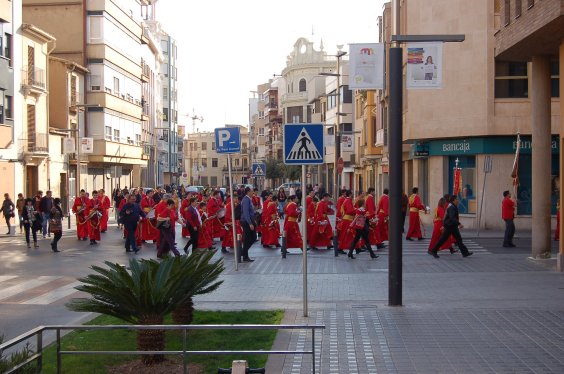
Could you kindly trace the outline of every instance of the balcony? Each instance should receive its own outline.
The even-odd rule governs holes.
[[[88,155],[89,162],[115,163],[137,165],[146,165],[146,161],[142,159],[143,147],[132,144],[127,144],[109,141],[102,139],[94,139],[94,148],[93,153]]]
[[[231,170],[233,171],[231,172],[248,172],[250,173],[249,167],[241,166],[232,166]],[[222,169],[223,172],[228,172],[228,167],[226,166],[225,165]]]
[[[296,93],[289,93],[282,95],[282,103],[295,102],[304,102],[308,100],[307,92],[300,92]]]
[[[32,95],[39,96],[46,93],[46,78],[45,70],[43,69],[32,66],[27,66],[21,70],[22,76],[22,88],[26,96],[31,94]]]
[[[22,152],[26,163],[33,165],[39,165],[43,160],[49,156],[48,137],[48,133],[32,133],[30,134],[25,134],[22,138],[20,143],[22,148]]]
[[[150,81],[151,71],[149,64],[148,66],[144,59],[141,59],[141,80],[146,83]]]

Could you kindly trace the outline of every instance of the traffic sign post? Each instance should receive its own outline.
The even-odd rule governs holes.
[[[307,268],[307,220],[306,197],[305,189],[306,183],[306,165],[317,164],[323,164],[324,144],[324,132],[322,124],[284,124],[284,160],[285,164],[296,165],[302,165],[302,216],[302,220],[303,246],[302,250],[303,256],[303,312],[304,318],[308,316]]]
[[[266,173],[266,163],[253,163],[252,166],[252,175],[255,177],[265,177]]]
[[[228,128],[215,128],[216,153],[221,154],[227,154],[228,160],[228,171],[230,188],[231,198],[231,209],[232,229],[234,252],[235,260],[234,262],[236,271],[238,271],[239,254],[240,250],[237,240],[235,217],[235,211],[233,195],[234,195],[232,177],[231,159],[230,156],[231,153],[240,153],[241,151],[240,131],[239,127],[232,127]]]

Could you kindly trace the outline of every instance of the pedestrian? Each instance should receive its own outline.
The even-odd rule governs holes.
[[[269,248],[273,245],[278,248],[282,246],[279,244],[280,230],[277,200],[278,199],[276,195],[272,195],[270,200],[266,206],[263,211],[263,223],[261,240],[264,248]]]
[[[192,253],[198,248],[199,232],[202,225],[202,221],[201,217],[197,208],[198,204],[198,201],[196,197],[192,197],[189,201],[189,205],[186,209],[184,224],[184,227],[188,230],[190,239],[189,240],[184,247],[184,252],[188,255],[188,248],[192,245]]]
[[[511,193],[507,190],[503,192],[502,209],[502,218],[505,222],[505,226],[506,226],[504,235],[503,246],[507,248],[515,247],[515,244],[513,243],[513,239],[515,232],[514,218],[515,206],[515,201],[511,197]]]
[[[241,253],[244,262],[253,262],[254,260],[249,257],[249,250],[250,248],[256,240],[256,230],[255,213],[253,205],[251,196],[253,192],[250,187],[245,187],[245,195],[242,201],[242,211],[241,224],[243,228],[244,236],[243,247]]]
[[[51,243],[51,248],[54,253],[60,252],[58,248],[58,243],[62,236],[62,229],[63,225],[62,221],[64,216],[61,206],[61,199],[56,197],[53,201],[53,207],[51,208],[50,217],[49,229],[52,234],[53,232],[53,239]]]
[[[426,208],[422,203],[420,198],[418,194],[418,188],[414,187],[412,190],[412,194],[409,198],[409,226],[408,231],[406,235],[406,239],[412,241],[414,237],[420,240],[424,239],[421,228],[421,222],[420,218],[419,213],[422,209],[426,213]]]
[[[303,242],[299,227],[298,222],[300,218],[302,209],[297,206],[296,201],[297,197],[294,195],[290,195],[288,198],[288,203],[285,208],[286,217],[284,224],[284,230],[286,234],[286,248],[299,248],[303,250]]]
[[[175,228],[177,216],[174,206],[174,201],[169,197],[166,201],[167,209],[161,209],[157,211],[157,217],[158,227],[161,233],[159,246],[158,247],[157,257],[162,259],[164,254],[171,250],[177,258],[181,255],[176,248],[176,244],[173,237],[172,232]]]
[[[429,252],[439,240],[444,229],[443,226],[443,221],[446,213],[447,203],[447,198],[441,197],[438,202],[433,221],[433,230],[431,239],[428,248]],[[438,249],[441,250],[449,249],[452,254],[456,252],[452,246],[455,242],[452,236]]]
[[[315,207],[315,212],[314,233],[312,234],[310,246],[314,250],[320,247],[326,247],[328,250],[333,248],[332,242],[333,238],[333,230],[328,217],[331,213],[331,209],[329,207],[329,194],[325,193],[321,201],[319,201]]]
[[[227,248],[235,248],[232,231],[233,227],[232,220],[232,213],[231,206],[229,198],[226,205],[226,213],[224,218],[224,222],[227,230],[222,242],[221,253],[228,253]],[[233,199],[235,222],[235,227],[236,235],[243,235],[242,227],[240,223],[241,215],[241,209],[239,199],[237,195],[234,195]]]
[[[287,198],[285,191],[283,187],[280,187],[277,195],[278,203],[278,213],[280,214],[280,218],[284,218],[284,210]],[[291,192],[290,195],[294,195]]]
[[[118,188],[117,187],[114,191],[113,195],[114,207],[114,217],[117,223],[117,226],[118,230],[121,229],[121,225],[119,213],[119,208],[121,204],[121,202],[124,198],[123,192]]]
[[[341,219],[339,228],[338,233],[338,253],[345,254],[344,250],[349,248],[350,245],[354,239],[356,233],[354,229],[350,226],[355,216],[355,209],[352,200],[352,191],[346,190],[344,199],[340,207],[341,211]]]
[[[145,217],[145,214],[140,205],[136,203],[136,199],[134,195],[130,195],[127,203],[121,208],[120,215],[121,222],[122,222],[127,233],[125,244],[126,252],[131,252],[138,253],[140,249],[137,245],[136,234],[138,224],[141,219]]]
[[[16,203],[16,208],[18,212],[19,227],[20,233],[21,235],[23,232],[23,219],[22,215],[23,213],[23,209],[26,203],[22,193],[19,193],[18,196]]]
[[[388,189],[384,189],[384,193],[380,199],[377,208],[375,201],[375,188],[369,187],[367,193],[368,193],[365,200],[366,217],[368,222],[370,245],[376,245],[378,249],[384,248],[383,240],[388,240],[388,229],[387,231],[388,221],[387,217],[388,215]],[[360,200],[356,203],[360,205]]]
[[[102,215],[102,208],[99,203],[98,198],[98,193],[96,190],[92,192],[92,199],[88,200],[85,211],[88,229],[88,236],[90,240],[90,245],[94,245],[98,243],[101,239],[100,234],[100,223]]]
[[[53,204],[52,191],[48,190],[45,195],[41,198],[40,203],[39,210],[42,216],[42,230],[43,238],[47,238],[47,234],[50,238],[51,234],[48,226],[50,221],[51,209],[53,208]]]
[[[30,243],[30,231],[32,235],[35,249],[39,247],[37,243],[37,231],[41,229],[41,214],[35,208],[35,201],[31,198],[27,198],[25,207],[24,207],[22,215],[23,217],[27,248],[31,248]]]
[[[75,198],[73,205],[72,210],[76,217],[76,222],[77,228],[76,232],[77,234],[78,240],[87,240],[88,234],[88,224],[85,213],[86,211],[86,207],[89,202],[84,189],[82,189],[79,196]]]
[[[8,193],[4,193],[4,199],[1,210],[4,216],[7,225],[8,231],[6,235],[10,235],[11,233],[11,219],[15,216],[14,212],[15,206],[12,201]]]
[[[355,216],[351,224],[351,228],[355,231],[355,235],[353,240],[349,248],[348,258],[355,259],[353,252],[354,249],[359,240],[362,238],[364,244],[372,259],[380,257],[374,253],[371,247],[369,236],[369,223],[367,217],[367,212],[364,206],[365,202],[363,199],[357,200],[357,207],[355,210]]]
[[[468,251],[468,249],[463,243],[459,229],[464,227],[459,221],[458,200],[457,195],[451,195],[449,199],[449,204],[446,210],[446,214],[443,221],[443,231],[438,241],[428,252],[431,255],[436,258],[439,258],[437,252],[440,247],[449,239],[451,235],[454,237],[456,244],[460,250],[463,257],[471,256],[473,252]]]
[[[105,233],[107,231],[109,216],[109,208],[111,207],[111,203],[109,197],[105,195],[105,190],[103,189],[99,189],[98,192],[98,202],[101,209],[102,215],[101,219],[100,220],[100,229],[101,233]]]

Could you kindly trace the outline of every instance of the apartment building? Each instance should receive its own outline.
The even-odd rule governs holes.
[[[184,157],[187,161],[186,170],[187,177],[191,185],[215,186],[219,185],[225,187],[229,186],[227,155],[216,153],[215,132],[196,132],[187,134],[184,147]],[[239,127],[241,136],[241,154],[231,154],[233,183],[250,183],[251,165],[249,159],[249,132],[247,127],[239,125],[225,125],[225,127]]]
[[[270,79],[268,82],[257,86],[256,111],[255,116],[252,121],[250,133],[253,140],[252,146],[253,156],[253,162],[263,162],[267,159],[275,158],[282,159],[282,131],[281,127],[282,123],[282,117],[279,113],[278,108],[278,88],[279,80]]]
[[[140,4],[148,5],[149,1],[119,0],[89,0],[71,3],[60,0],[37,2],[30,0],[23,0],[24,21],[39,27],[55,37],[57,41],[52,56],[69,60],[86,67],[90,73],[87,78],[84,102],[84,121],[80,123],[74,136],[93,138],[93,152],[81,157],[79,186],[89,190],[104,188],[110,191],[115,185],[126,186],[141,185],[141,169],[147,167],[142,138],[143,107],[142,102],[142,65],[141,46],[148,41],[142,34]]]
[[[21,0],[0,0],[0,108],[0,172],[3,176],[0,180],[0,192],[8,193],[13,197],[24,190],[24,178],[20,177],[24,174],[23,161],[20,157],[19,138],[23,131],[21,117],[15,113],[15,109],[20,107],[22,100],[22,95],[18,93],[21,81],[22,61],[19,57],[22,49],[21,34]]]

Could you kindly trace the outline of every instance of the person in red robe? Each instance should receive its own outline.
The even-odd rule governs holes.
[[[355,216],[355,209],[352,202],[352,191],[345,191],[345,198],[341,206],[341,220],[339,230],[338,242],[339,248],[338,252],[345,255],[344,249],[348,249],[350,245],[354,239],[356,232],[353,228],[350,227],[353,220]]]
[[[190,203],[191,195],[189,192],[187,196],[184,200],[183,198],[180,208],[179,215],[186,221],[188,218],[189,214],[188,210],[189,210],[191,204]],[[187,226],[183,224],[182,228],[181,235],[184,239],[190,237],[190,232]]]
[[[110,206],[111,208],[111,203],[109,197],[105,195],[105,193],[104,189],[100,189],[99,191],[98,189],[98,204],[102,210],[102,216],[100,220],[100,230],[103,234],[107,231],[108,225],[109,213],[108,213]]]
[[[87,240],[88,236],[88,223],[86,217],[86,207],[88,203],[88,199],[86,196],[86,192],[82,189],[79,197],[75,198],[72,209],[72,212],[76,215],[77,233],[78,240]]]
[[[375,190],[372,186],[369,190],[364,203],[366,210],[366,218],[369,224],[369,231],[368,235],[370,243],[370,245],[376,245],[378,249],[383,248],[383,240],[381,236],[381,231],[378,230],[378,225],[377,220],[379,223],[380,218],[377,219],[377,210],[375,202]],[[385,189],[383,194],[387,194],[387,189]]]
[[[90,240],[90,245],[95,245],[100,239],[100,223],[102,214],[102,209],[99,204],[97,191],[92,191],[92,199],[90,199],[86,205],[85,213],[88,224],[88,236]]]
[[[212,230],[213,230],[212,225],[207,213],[207,205],[204,201],[199,204],[199,210],[200,216],[202,220],[202,224],[200,232],[198,236],[198,241],[197,248],[210,249],[214,249],[213,245]]]
[[[286,233],[286,248],[298,248],[303,249],[303,241],[298,222],[301,212],[296,203],[296,195],[290,195],[287,200],[288,201],[284,209],[285,218],[284,225],[284,229]]]
[[[428,248],[428,252],[432,249],[439,240],[442,234],[443,230],[443,223],[444,217],[446,213],[446,209],[448,205],[445,197],[439,198],[439,200],[435,213],[433,221],[433,230],[431,239]],[[438,250],[444,250],[449,249],[452,255],[455,251],[452,246],[456,240],[451,236]]]
[[[324,193],[322,200],[318,202],[315,211],[315,224],[311,240],[311,244],[312,248],[325,247],[329,250],[332,246],[333,230],[330,222],[328,216],[331,212],[329,208],[329,193]]]
[[[280,232],[280,228],[278,212],[278,198],[276,195],[272,195],[271,198],[266,207],[263,211],[264,222],[262,234],[262,242],[264,248],[272,248],[269,246],[281,247],[279,242]]]
[[[160,235],[159,229],[156,226],[156,214],[154,214],[152,218],[145,217],[142,219],[140,227],[141,227],[141,240],[144,241],[150,240],[156,242]],[[153,198],[154,192],[150,190],[141,201],[140,204],[142,209],[146,216],[154,209],[156,205]]]
[[[311,246],[312,237],[315,231],[315,214],[316,206],[319,200],[315,195],[314,191],[312,190],[306,199],[306,211],[307,219],[306,223],[307,229],[307,243]],[[317,248],[314,249],[317,250]]]
[[[214,191],[212,196],[209,199],[207,203],[207,210],[209,222],[211,229],[212,238],[218,238],[222,239],[225,234],[225,231],[222,219],[218,215],[223,208],[224,210],[224,205],[221,199],[220,191]]]
[[[377,210],[377,220],[376,229],[379,238],[381,242],[389,240],[389,193],[389,189],[385,188],[382,195],[379,200]]]
[[[261,236],[261,244],[265,245],[264,244],[262,235],[264,234],[265,230],[266,213],[265,213],[268,206],[271,201],[272,195],[270,191],[263,200],[263,203],[260,216],[260,224],[259,224]]]
[[[173,233],[175,229],[176,222],[178,218],[174,205],[174,200],[169,198],[163,200],[167,207],[165,208],[160,207],[158,212],[156,212],[157,221],[162,222],[168,222],[159,226],[159,230],[161,231],[161,238],[158,246],[157,257],[162,259],[167,252],[172,251],[177,258],[180,254],[176,247],[176,243],[174,241]]]
[[[342,189],[344,190],[340,190],[340,194],[337,200],[335,210],[336,208],[336,219],[335,223],[337,232],[337,237],[341,236],[340,235],[340,223],[342,219],[342,212],[341,207],[342,209],[342,204],[344,203],[345,199],[346,190]]]
[[[261,206],[261,199],[259,195],[258,190],[257,188],[254,188],[253,193],[251,199],[252,204],[255,210],[255,221],[259,223],[255,228],[256,233],[260,236],[261,234],[261,224],[260,226],[262,209]]]
[[[226,204],[226,214],[224,218],[224,223],[226,228],[226,232],[223,238],[221,251],[224,253],[228,253],[227,248],[235,249],[233,241],[232,224],[232,219],[231,198],[228,198],[228,202]],[[240,204],[238,196],[235,194],[233,198],[233,204],[235,208],[235,223],[236,235],[243,235],[243,231],[240,222],[240,214],[236,213],[241,210],[237,208]]]
[[[412,195],[408,198],[409,210],[409,226],[408,231],[406,235],[406,239],[412,241],[414,237],[421,241],[423,238],[421,227],[421,223],[419,213],[422,209],[426,214],[426,209],[418,195],[418,188],[414,187],[412,190]]]

